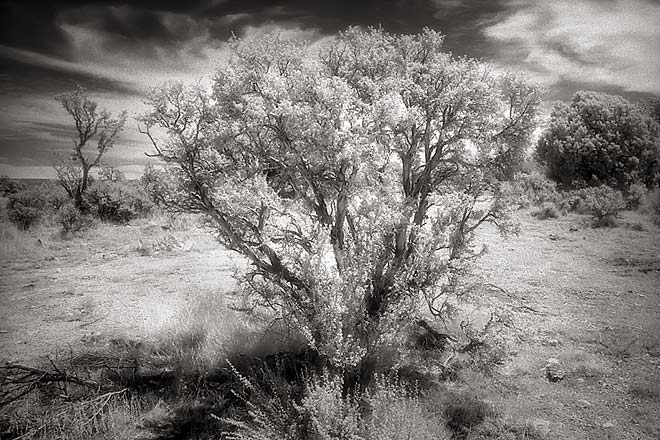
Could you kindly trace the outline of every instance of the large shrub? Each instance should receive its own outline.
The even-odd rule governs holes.
[[[119,224],[126,223],[131,220],[147,214],[151,211],[153,204],[137,185],[130,182],[116,181],[99,181],[92,184],[88,191],[85,200],[86,204],[85,209],[102,220]]]
[[[10,195],[7,206],[7,214],[10,221],[15,224],[21,229],[28,229],[42,218],[47,207],[47,201],[46,194],[38,188],[33,187],[22,190]]]
[[[535,103],[508,96],[516,88],[483,63],[442,52],[443,36],[428,29],[417,35],[392,35],[381,30],[352,28],[317,47],[272,33],[244,40],[231,40],[229,62],[216,72],[212,94],[202,88],[170,83],[153,91],[148,98],[152,110],[141,118],[141,129],[153,143],[155,156],[161,159],[170,178],[169,200],[181,209],[207,214],[224,245],[246,257],[252,264],[241,280],[248,310],[268,309],[270,317],[288,322],[304,335],[310,347],[334,364],[368,370],[384,347],[400,342],[402,329],[417,317],[422,301],[441,298],[480,249],[472,248],[471,239],[478,226],[491,222],[506,230],[508,206],[496,191],[504,155],[533,128],[524,112],[535,111]]]
[[[620,97],[601,93],[580,91],[576,93],[570,105],[559,103],[553,109],[549,126],[539,140],[536,151],[539,161],[547,167],[549,177],[567,187],[588,185],[593,186],[604,184],[623,190],[635,182],[641,182],[649,188],[655,185],[660,180],[660,125],[643,108]]]

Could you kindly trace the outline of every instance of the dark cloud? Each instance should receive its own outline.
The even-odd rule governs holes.
[[[13,47],[25,49],[48,54],[54,54],[64,58],[70,58],[69,43],[66,35],[61,29],[57,18],[59,10],[57,6],[53,4],[38,5],[30,1],[22,2],[0,2],[0,44]]]
[[[72,24],[103,32],[109,37],[108,49],[123,50],[133,45],[148,45],[173,46],[207,32],[212,39],[223,41],[233,33],[240,34],[244,26],[274,23],[294,24],[299,27],[318,29],[321,34],[329,34],[344,29],[349,25],[380,26],[391,32],[414,33],[424,26],[435,28],[448,35],[447,44],[451,50],[461,53],[479,49],[484,40],[476,30],[481,24],[504,10],[501,0],[446,1],[436,0],[368,0],[362,1],[332,0],[297,0],[275,1],[252,0],[194,1],[175,1],[93,1],[89,2],[57,1],[42,6],[32,1],[2,4],[2,30],[0,34],[0,44],[55,55],[66,58],[70,57],[70,42],[60,26]]]
[[[331,34],[353,25],[381,27],[390,32],[403,33],[416,33],[423,27],[429,27],[440,31],[447,35],[446,43],[449,50],[463,55],[478,49],[485,40],[477,29],[485,22],[504,11],[503,2],[496,0],[448,1],[436,0],[369,0],[365,1],[329,0],[310,1],[298,0],[267,2],[256,0],[225,0],[203,11],[208,16],[215,17],[234,18],[230,21],[217,21],[210,27],[214,38],[223,39],[247,25],[259,25],[273,23],[290,23],[305,28],[315,28],[322,34]],[[472,56],[483,56],[480,51]]]
[[[102,76],[84,72],[68,71],[52,66],[16,61],[5,62],[0,69],[0,74],[3,78],[0,82],[0,96],[4,97],[29,95],[54,96],[59,93],[72,89],[78,84],[98,93],[111,93],[130,96],[135,95],[138,91],[134,85]]]

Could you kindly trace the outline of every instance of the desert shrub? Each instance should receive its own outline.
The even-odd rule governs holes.
[[[173,176],[162,169],[156,167],[149,162],[145,167],[139,182],[142,189],[156,206],[167,208],[171,208],[180,212],[180,209],[176,209],[178,205],[177,201],[181,199],[182,195],[177,192],[172,192],[172,184]]]
[[[655,188],[655,189],[648,191],[643,197],[640,203],[639,209],[640,213],[651,217],[652,221],[657,225],[660,225],[660,188]]]
[[[469,394],[458,394],[452,399],[447,401],[444,411],[447,427],[460,434],[465,433],[483,422],[486,417],[491,411],[488,405],[474,396]]]
[[[467,437],[468,440],[542,440],[546,438],[530,420],[513,420],[509,418],[492,417],[488,417],[483,423],[472,429]]]
[[[559,199],[559,195],[556,184],[538,172],[531,173],[516,173],[510,182],[505,182],[502,186],[505,196],[513,205],[521,208],[525,208],[531,206],[538,206],[547,203],[554,203]]]
[[[41,219],[47,206],[47,201],[45,195],[37,188],[28,188],[13,194],[9,198],[7,206],[7,215],[9,220],[21,229],[28,229]]]
[[[451,437],[444,426],[444,420],[440,414],[430,411],[422,401],[419,394],[415,388],[400,384],[390,378],[381,377],[377,379],[372,387],[368,392],[365,399],[367,406],[362,425],[362,431],[365,438],[371,440],[402,440],[411,438],[418,439],[438,440],[447,439]]]
[[[654,222],[656,225],[660,225],[660,189],[656,189],[650,196],[650,204],[651,212],[654,218]]]
[[[98,217],[101,220],[119,224],[126,223],[131,220],[147,214],[151,211],[153,204],[140,189],[129,182],[113,181],[97,181],[89,188],[85,199],[86,203],[86,210]]]
[[[617,224],[616,219],[620,213],[626,206],[625,200],[622,193],[607,186],[585,188],[574,192],[568,197],[574,197],[576,206],[575,210],[579,212],[591,215],[593,219],[593,227],[613,227]]]
[[[539,162],[547,167],[549,177],[567,187],[608,185],[620,189],[624,189],[638,182],[650,188],[654,186],[660,178],[660,126],[647,111],[619,96],[614,96],[601,93],[580,91],[575,94],[570,105],[559,103],[553,109],[549,126],[539,140],[536,151]]]
[[[427,410],[416,390],[399,384],[391,379],[380,377],[362,394],[346,394],[343,375],[333,375],[326,372],[307,381],[303,396],[297,404],[285,403],[281,399],[265,398],[258,391],[252,395],[260,395],[260,400],[250,402],[250,418],[246,420],[228,420],[229,424],[237,429],[226,438],[241,440],[252,439],[302,439],[401,440],[410,438],[439,440],[451,438],[443,423],[443,418]]]
[[[57,213],[57,222],[62,228],[62,232],[65,233],[78,232],[88,228],[92,224],[92,220],[89,215],[83,213],[70,202],[59,209]]]
[[[644,185],[639,183],[633,183],[626,189],[625,194],[626,207],[630,209],[635,210],[639,208],[642,204],[649,189]]]
[[[49,207],[56,212],[64,207],[72,201],[64,189],[61,185],[51,184],[46,184],[41,186],[44,190],[47,198],[47,202]]]
[[[549,219],[553,219],[558,217],[559,215],[557,211],[557,207],[554,204],[545,202],[541,207],[531,213],[535,217],[542,220]]]

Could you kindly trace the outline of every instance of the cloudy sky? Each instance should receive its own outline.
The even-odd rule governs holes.
[[[418,32],[424,25],[446,34],[446,49],[457,55],[467,55],[489,61],[500,67],[521,69],[547,88],[547,101],[567,99],[579,89],[600,90],[638,100],[660,95],[660,0],[313,0],[265,1],[254,0],[120,1],[116,0],[83,2],[55,0],[46,5],[28,0],[12,2],[0,1],[0,173],[16,177],[53,177],[51,162],[54,153],[68,150],[72,144],[72,122],[53,97],[78,83],[90,89],[90,94],[111,111],[129,110],[128,126],[106,161],[134,177],[140,174],[149,146],[137,132],[134,116],[143,111],[142,97],[147,89],[169,79],[193,81],[210,77],[216,65],[223,62],[223,45],[230,34],[245,35],[269,26],[299,32],[313,41],[353,25],[378,26],[393,32]]]

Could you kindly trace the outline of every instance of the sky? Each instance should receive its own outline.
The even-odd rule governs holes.
[[[141,100],[149,89],[171,79],[189,82],[208,80],[225,58],[225,42],[230,35],[244,36],[270,27],[297,33],[312,41],[326,37],[353,25],[378,26],[395,33],[416,33],[426,26],[446,34],[445,49],[458,56],[464,55],[490,62],[498,68],[522,70],[545,88],[546,110],[554,100],[568,100],[576,90],[595,90],[622,95],[634,101],[660,96],[660,0],[301,0],[279,1],[239,0],[201,0],[87,1],[54,0],[45,5],[31,0],[12,2],[0,1],[0,175],[27,178],[54,178],[53,156],[71,150],[74,133],[72,120],[55,99],[56,94],[71,90],[78,84],[87,88],[91,97],[112,112],[128,110],[129,120],[116,145],[105,157],[105,162],[122,170],[131,179],[139,176],[147,160],[148,142],[137,131],[136,116],[147,109]]]

